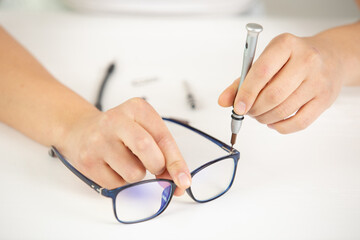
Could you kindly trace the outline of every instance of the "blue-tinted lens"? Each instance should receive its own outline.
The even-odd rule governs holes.
[[[162,211],[166,207],[168,203],[171,198],[173,192],[171,183],[167,181],[161,180],[155,180],[150,182],[146,182],[126,188],[118,193],[115,200],[115,206],[116,214],[119,220],[125,222],[133,222],[143,220],[151,217],[157,214]]]

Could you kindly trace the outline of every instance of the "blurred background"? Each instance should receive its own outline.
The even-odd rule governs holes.
[[[141,13],[191,13],[203,13],[207,14],[212,13],[233,14],[261,15],[265,16],[311,18],[327,18],[348,17],[350,18],[360,16],[360,12],[356,5],[355,0],[301,0],[297,1],[279,0],[0,0],[0,9],[4,10],[39,11],[70,11],[77,10],[89,12],[94,12]]]

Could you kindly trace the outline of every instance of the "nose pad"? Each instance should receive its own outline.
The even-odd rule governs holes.
[[[171,185],[167,187],[163,190],[162,195],[161,205],[160,209],[163,209],[166,205],[169,200],[169,199],[171,195],[172,186]]]

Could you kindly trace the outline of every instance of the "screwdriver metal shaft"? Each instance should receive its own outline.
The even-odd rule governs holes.
[[[264,29],[261,25],[254,23],[249,23],[246,25],[247,33],[247,37],[244,51],[243,60],[242,70],[238,89],[239,89],[243,82],[248,72],[251,67],[254,57],[258,38],[259,33]],[[231,131],[232,133],[231,138],[231,142],[230,140],[232,147],[236,142],[237,134],[239,133],[244,117],[243,115],[238,115],[233,109],[231,117],[232,118],[231,123]]]

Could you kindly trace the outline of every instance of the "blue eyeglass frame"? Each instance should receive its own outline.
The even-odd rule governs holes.
[[[84,182],[88,185],[98,193],[104,196],[112,199],[115,218],[121,223],[129,224],[133,223],[137,223],[149,220],[154,218],[160,215],[168,206],[171,200],[176,188],[176,184],[172,180],[166,179],[155,179],[145,180],[134,183],[129,184],[113,189],[108,189],[104,188],[98,184],[88,178],[81,173],[68,162],[61,153],[57,150],[55,146],[51,146],[49,153],[50,156],[59,158],[64,165],[72,172]],[[147,218],[142,219],[134,221],[123,221],[118,218],[116,211],[116,197],[119,192],[130,187],[151,182],[161,182],[159,181],[167,182],[171,184],[171,193],[165,205],[155,214]],[[199,200],[195,198],[191,190],[191,186],[186,190],[187,194],[195,201],[199,203],[203,203],[211,201],[218,198],[227,192],[231,187],[234,181],[238,164],[240,157],[240,152],[221,141],[207,134],[202,131],[195,128],[182,121],[172,118],[161,118],[166,121],[174,123],[182,126],[204,137],[217,145],[221,148],[230,154],[211,161],[204,164],[192,171],[191,174],[192,177],[197,173],[207,167],[222,160],[232,158],[234,161],[234,169],[232,178],[230,183],[226,190],[217,195],[212,198],[205,200]]]

